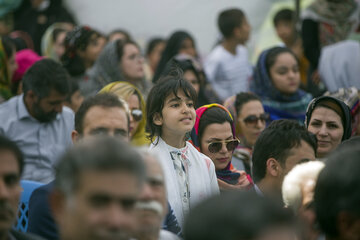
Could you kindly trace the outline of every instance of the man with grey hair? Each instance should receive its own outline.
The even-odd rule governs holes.
[[[176,235],[168,231],[161,229],[164,218],[168,210],[168,204],[166,194],[166,188],[165,186],[163,169],[157,159],[147,150],[141,148],[140,153],[142,154],[146,167],[146,180],[140,197],[136,205],[137,225],[135,233],[135,238],[138,240],[175,240],[179,239]]]
[[[50,200],[56,222],[58,223],[60,235],[60,239],[66,240],[71,239],[129,239],[136,225],[135,206],[137,200],[141,192],[145,173],[145,167],[143,163],[142,158],[137,152],[126,143],[112,138],[93,138],[80,142],[64,156],[60,161],[57,167],[56,172],[55,189],[51,195]]]

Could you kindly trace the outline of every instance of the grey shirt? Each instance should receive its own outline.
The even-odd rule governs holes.
[[[0,105],[0,134],[6,136],[17,143],[24,154],[25,160],[25,164],[22,179],[37,181],[47,183],[54,179],[54,164],[65,149],[72,145],[71,137],[71,133],[74,128],[74,113],[68,108],[63,106],[63,111],[57,115],[55,120],[45,123],[40,122],[31,116],[28,111],[23,100],[23,94],[12,98]]]

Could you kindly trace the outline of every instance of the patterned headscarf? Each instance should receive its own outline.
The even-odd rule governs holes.
[[[43,56],[53,59],[57,61],[60,61],[59,57],[56,54],[54,50],[54,46],[55,42],[53,38],[54,31],[58,29],[60,29],[64,31],[68,31],[69,29],[68,30],[69,27],[67,23],[55,23],[49,27],[44,34],[41,40],[41,51]]]

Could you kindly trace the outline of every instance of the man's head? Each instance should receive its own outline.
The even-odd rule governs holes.
[[[225,39],[236,39],[239,43],[240,44],[245,44],[248,39],[249,39],[249,35],[251,30],[251,28],[243,11],[239,9],[235,8],[231,9],[225,10],[221,12],[218,18],[218,27]]]
[[[360,233],[360,173],[360,163],[359,159],[360,151],[360,144],[355,142],[343,147],[330,155],[323,170],[320,173],[315,188],[314,200],[316,216],[321,228],[330,240],[331,239],[352,240],[359,239]]]
[[[141,156],[132,148],[126,143],[114,138],[90,138],[79,143],[65,155],[60,161],[56,169],[55,189],[51,197],[51,203],[56,221],[57,221],[62,239],[127,239],[134,229],[136,224],[135,205],[138,198],[141,192],[145,174],[145,167]]]
[[[260,189],[279,197],[281,197],[281,187],[284,176],[296,165],[304,161],[315,160],[315,156],[317,144],[315,136],[307,131],[304,126],[301,125],[295,121],[289,120],[278,120],[272,122],[260,135],[255,144],[253,154],[253,165],[252,170],[254,182],[261,185],[271,186],[271,189]]]
[[[273,23],[278,36],[285,44],[291,43],[294,41],[295,35],[295,13],[293,10],[287,9],[283,9],[278,12],[275,15],[273,19]]]
[[[101,135],[118,136],[127,141],[129,140],[129,114],[125,102],[120,100],[117,96],[107,93],[103,93],[87,98],[80,107],[75,116],[75,129],[72,134],[72,138],[74,142],[85,137]]]
[[[143,236],[158,236],[160,230],[162,225],[162,222],[167,212],[167,201],[164,174],[161,166],[157,159],[146,150],[140,149],[141,153],[144,159],[146,167],[146,178],[144,186],[138,202],[136,205],[137,219],[137,231],[136,235],[137,239],[143,239]]]
[[[44,59],[35,63],[26,73],[23,78],[23,82],[24,102],[31,116],[41,122],[49,122],[55,119],[58,113],[62,113],[62,108],[67,97],[70,92],[70,79],[65,69],[58,63],[50,59]]]
[[[3,136],[0,136],[0,238],[7,235],[12,226],[16,220],[18,204],[20,197],[21,192],[20,179],[23,167],[23,156],[20,150],[15,143]]]

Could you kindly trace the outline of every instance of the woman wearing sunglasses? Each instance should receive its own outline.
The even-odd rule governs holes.
[[[130,113],[130,125],[129,129],[131,140],[132,145],[137,146],[148,145],[150,142],[147,140],[145,132],[146,119],[145,114],[145,102],[140,90],[130,83],[117,81],[119,82],[114,82],[107,85],[98,92],[101,93],[112,93],[116,95],[127,102],[129,107]]]
[[[196,110],[197,117],[191,134],[192,142],[201,152],[209,157],[214,163],[220,189],[222,191],[238,189],[243,189],[251,186],[252,180],[244,171],[239,171],[234,168],[231,163],[233,152],[240,142],[235,136],[235,129],[232,117],[229,111],[224,106],[217,104],[210,104],[201,107]]]

